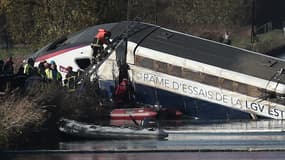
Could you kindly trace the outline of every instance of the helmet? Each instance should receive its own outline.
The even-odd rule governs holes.
[[[56,64],[54,60],[52,60],[51,59],[50,64],[55,65]]]
[[[101,28],[100,29],[99,27],[98,32],[107,32],[105,29]]]
[[[28,64],[33,64],[34,62],[33,58],[29,58],[28,60]]]
[[[70,66],[68,66],[67,69],[67,71],[72,71],[73,68]]]

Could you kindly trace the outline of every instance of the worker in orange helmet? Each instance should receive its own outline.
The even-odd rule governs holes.
[[[110,40],[111,34],[112,33],[104,29],[98,29],[98,33],[94,36],[93,42],[91,43],[91,47],[93,50],[93,60],[98,60],[98,56],[99,58],[100,54],[102,54],[104,46],[103,48],[103,46],[104,44],[109,45],[111,44]]]

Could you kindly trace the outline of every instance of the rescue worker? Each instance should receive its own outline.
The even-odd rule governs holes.
[[[1,59],[0,60],[0,76],[3,72],[4,61]]]
[[[76,75],[78,78],[82,76],[84,72],[84,70],[80,69],[78,69]]]
[[[53,79],[52,75],[51,64],[47,62],[43,65],[45,66],[45,72],[48,83],[49,81],[50,83]]]
[[[75,89],[75,86],[77,75],[74,71],[73,73],[73,68],[70,66],[68,66],[67,69],[67,73],[65,77],[64,84],[67,88],[71,89]]]
[[[18,70],[18,71],[14,76],[12,84],[13,84],[13,88],[15,88],[19,87],[20,89],[24,89],[26,78],[27,80],[27,76],[28,75],[24,74],[24,69],[23,65],[21,65]]]
[[[38,69],[39,68],[35,67],[31,70],[30,76],[29,74],[28,77],[25,83],[26,90],[27,88],[28,90],[31,89],[40,88],[44,85],[42,85],[43,80],[41,76],[38,71]]]
[[[28,61],[24,66],[24,74],[28,75],[26,76],[31,76],[31,75],[34,71],[33,72],[34,68],[34,60],[31,58],[29,58]]]
[[[21,64],[18,70],[17,74],[25,75],[24,74],[24,68],[22,64]]]
[[[5,80],[4,76],[2,76],[3,72],[4,61],[1,59],[0,60],[0,83],[1,81],[0,86],[0,92],[4,91],[4,87],[5,85],[4,86]]]
[[[5,89],[5,92],[7,92],[11,91],[12,87],[12,81],[14,74],[14,66],[13,66],[14,64],[12,56],[10,56],[7,60],[5,64],[4,65],[3,69],[3,73],[5,76],[4,75],[5,79],[6,80],[2,80],[4,81],[0,83],[4,84],[3,85]]]
[[[67,70],[66,78],[68,78],[76,76],[76,74],[77,73],[73,72],[73,69],[70,65],[69,67],[68,65]]]
[[[129,82],[125,77],[119,84],[120,85],[116,88],[114,96],[114,100],[116,104],[125,104],[123,103],[127,104],[128,103],[130,99],[129,94],[130,90],[129,92],[130,87]]]
[[[3,70],[3,71],[5,74],[9,74],[10,75],[11,73],[11,76],[14,72],[14,65],[13,67],[14,64],[12,56],[10,56],[4,65]]]
[[[224,43],[230,45],[231,45],[231,36],[229,32],[227,30],[224,34]]]
[[[45,69],[46,69],[45,65],[46,61],[41,61],[38,66],[38,72],[44,81],[45,79],[46,81],[46,76]]]
[[[47,67],[45,71],[48,82],[49,81],[57,82],[61,82],[62,78],[61,74],[59,74],[61,73],[57,71],[57,67],[55,61],[51,61],[50,66],[48,69]]]
[[[93,56],[92,63],[94,63],[99,60],[100,60],[100,57],[102,57],[103,51],[104,47],[103,46],[104,44],[109,45],[111,44],[110,40],[111,34],[112,33],[104,29],[98,29],[98,33],[95,36],[92,43],[91,42],[91,47],[93,50]]]

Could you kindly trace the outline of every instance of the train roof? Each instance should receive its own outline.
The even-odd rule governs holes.
[[[111,31],[113,39],[124,34],[128,37],[128,41],[134,42],[140,46],[148,48],[162,52],[179,57],[192,60],[237,72],[265,79],[276,81],[272,78],[281,68],[285,67],[285,61],[281,59],[246,50],[209,40],[183,33],[167,29],[156,25],[131,21],[125,21],[117,23],[111,23],[93,26],[62,38],[50,43],[41,49],[34,53],[32,57],[36,57],[54,52],[63,49],[81,45],[89,45],[92,41],[94,36],[99,28],[104,28]],[[285,83],[284,79],[278,81]]]
[[[136,43],[140,46],[148,48],[172,55],[183,58],[192,60],[211,65],[233,71],[253,76],[267,80],[277,81],[280,82],[285,83],[285,77],[283,74],[277,79],[273,79],[277,72],[281,70],[285,65],[285,61],[281,59],[255,52],[231,46],[217,42],[201,38],[187,34],[171,30],[161,27],[149,24],[141,23],[133,27],[128,27],[129,30],[135,27],[135,34],[129,31],[130,36],[129,41]],[[121,23],[112,29],[115,31],[119,29],[126,28],[126,21],[125,23]]]
[[[92,26],[81,30],[72,34],[63,36],[59,38],[54,41],[49,43],[45,46],[40,49],[31,55],[31,57],[35,58],[41,56],[55,52],[59,50],[62,50],[68,48],[79,46],[89,45],[92,41],[94,36],[97,32],[99,28],[104,28],[108,30],[109,30],[116,25],[118,24],[116,23],[107,23],[109,24],[104,24]]]

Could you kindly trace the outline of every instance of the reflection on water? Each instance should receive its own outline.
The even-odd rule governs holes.
[[[224,150],[228,151],[235,150],[272,150],[270,151],[276,150],[285,149],[285,132],[283,132],[285,128],[285,124],[283,121],[271,120],[263,120],[261,121],[239,121],[228,123],[197,123],[181,122],[185,125],[168,126],[165,131],[169,133],[169,136],[164,140],[155,140],[151,139],[145,140],[120,140],[82,141],[60,142],[59,147],[60,150],[85,151],[174,151],[190,151],[213,150],[219,151]]]
[[[275,151],[284,150],[285,144],[285,135],[275,134],[265,134],[260,136],[256,134],[247,135],[245,134],[237,134],[233,135],[221,134],[205,134],[199,135],[195,134],[191,135],[181,134],[182,135],[175,134],[170,136],[171,138],[163,141],[153,140],[130,140],[118,141],[120,140],[112,141],[89,141],[67,142],[61,142],[59,146],[61,150],[84,151],[94,151],[98,152],[103,151],[119,152],[132,151],[132,152],[139,151],[137,152],[146,151],[157,151],[155,152],[164,151],[228,151],[245,151],[264,150]]]
[[[230,159],[234,160],[239,159],[245,160],[262,159],[285,159],[285,124],[283,121],[273,120],[263,120],[259,121],[244,121],[226,122],[176,121],[167,125],[159,125],[164,127],[169,134],[168,138],[164,140],[157,140],[153,139],[147,140],[105,140],[71,141],[63,141],[58,143],[57,151],[37,153],[28,153],[24,154],[18,153],[11,153],[3,159],[28,160],[51,160],[49,159],[70,160],[81,159],[85,160],[98,159],[103,160],[116,159],[129,160],[134,159],[138,160],[147,158],[159,160],[170,159],[203,159],[226,160]],[[267,152],[253,152],[255,151],[269,151]]]
[[[153,160],[176,160],[174,159],[183,160],[210,160],[208,159],[215,160],[258,160],[285,160],[285,152],[199,152],[168,152],[166,153],[114,153],[84,154],[32,154],[34,155],[26,154],[19,154],[7,157],[8,156],[4,157],[8,160],[148,160],[146,159]]]

